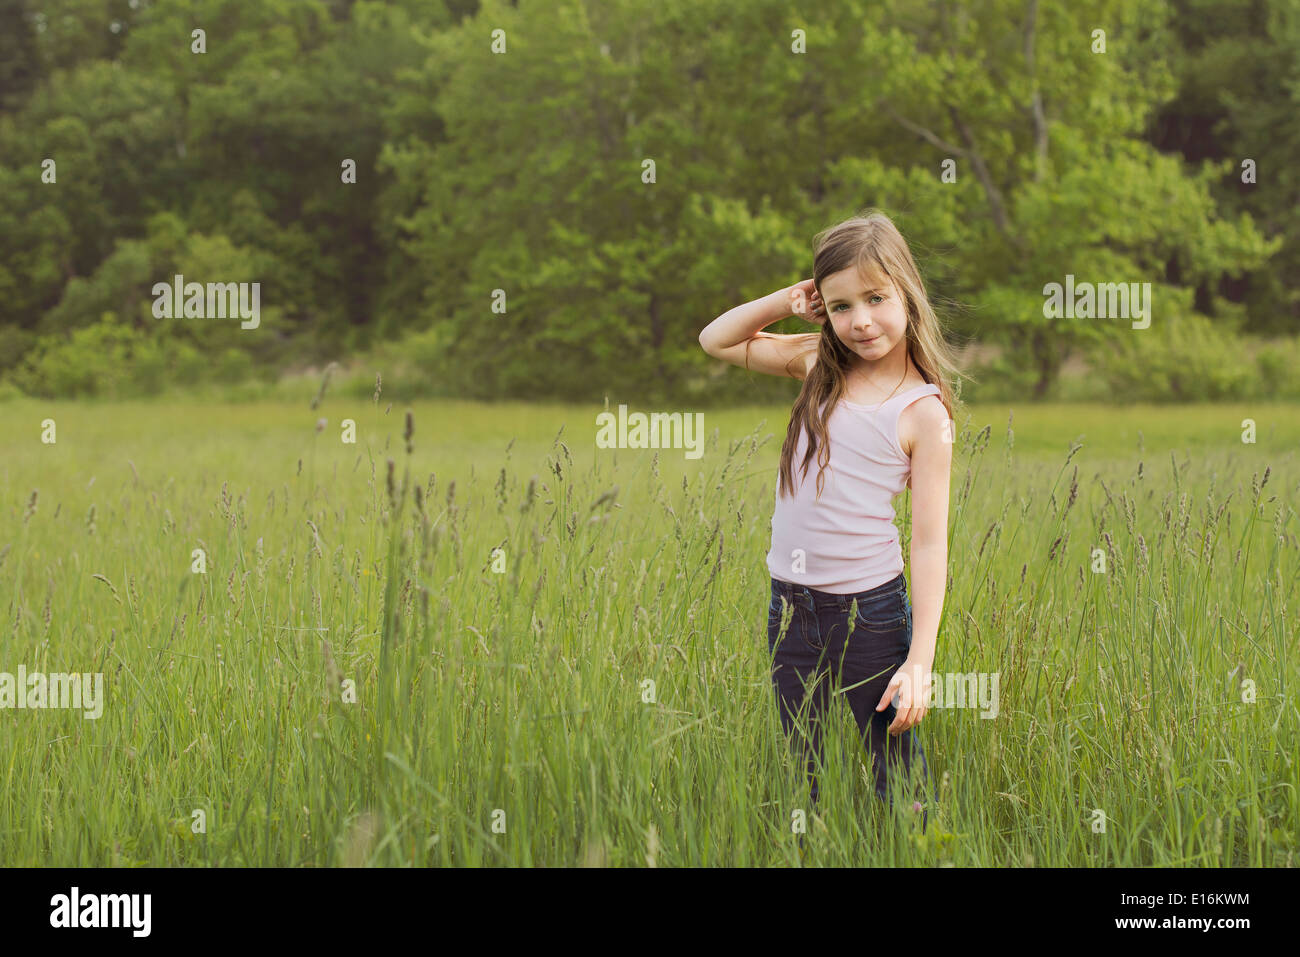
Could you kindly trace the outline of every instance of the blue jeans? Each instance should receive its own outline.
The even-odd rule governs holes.
[[[822,760],[821,727],[834,691],[842,688],[864,744],[870,756],[877,796],[891,804],[897,788],[890,785],[901,775],[905,779],[915,764],[919,770],[921,789],[928,789],[928,771],[916,727],[891,736],[887,731],[897,712],[892,702],[879,713],[875,709],[890,680],[909,652],[912,634],[912,615],[903,573],[891,581],[858,594],[834,594],[772,578],[768,620],[768,641],[774,687],[782,726],[798,757],[806,762],[812,804],[818,801],[817,763]],[[851,636],[849,613],[855,598],[857,605]],[[790,623],[783,633],[782,628],[787,615]],[[808,733],[796,724],[796,715]],[[923,799],[923,831],[926,823]]]

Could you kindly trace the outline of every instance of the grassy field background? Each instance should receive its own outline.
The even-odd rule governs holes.
[[[411,453],[403,440],[405,406],[325,399],[316,410],[300,402],[5,403],[0,421],[0,671],[104,672],[107,703],[97,721],[72,711],[0,710],[0,861],[12,865],[799,865],[792,819],[804,795],[780,734],[766,661],[767,554],[776,465],[788,406],[705,411],[705,454],[595,447],[597,407],[417,402]],[[952,483],[950,586],[934,671],[998,673],[1001,710],[932,709],[919,728],[936,785],[927,833],[910,814],[888,815],[867,786],[847,707],[829,729],[822,807],[809,820],[805,863],[868,865],[1296,865],[1299,824],[1296,494],[1300,417],[1295,406],[1256,404],[1211,407],[977,406],[962,411]],[[356,420],[356,445],[339,440],[344,418]],[[57,442],[41,443],[44,419],[54,419]],[[1254,420],[1257,441],[1243,444],[1243,419]],[[206,574],[193,573],[194,549],[205,550]],[[1106,554],[1106,572],[1093,572],[1095,548]]]

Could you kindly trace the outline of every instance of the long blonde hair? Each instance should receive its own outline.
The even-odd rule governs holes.
[[[923,282],[905,239],[887,215],[873,209],[826,229],[815,237],[813,279],[819,293],[824,278],[855,265],[870,284],[884,274],[891,280],[902,296],[907,318],[904,341],[908,357],[927,383],[937,385],[949,417],[953,419],[956,401],[952,384],[960,375],[940,323],[928,299]],[[818,457],[817,496],[823,491],[823,471],[829,463],[829,438],[826,421],[847,389],[847,374],[855,354],[839,340],[827,313],[820,333],[808,333],[809,344],[816,338],[817,359],[807,375],[792,411],[780,458],[780,494],[794,494],[792,462],[801,430],[808,429],[809,444],[801,466],[804,477],[814,453]]]

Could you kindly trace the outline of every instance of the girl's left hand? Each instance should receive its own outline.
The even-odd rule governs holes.
[[[897,735],[918,724],[928,711],[927,702],[929,694],[929,668],[922,663],[907,659],[896,671],[886,688],[875,710],[883,711],[897,695],[896,714],[888,729],[890,734]]]

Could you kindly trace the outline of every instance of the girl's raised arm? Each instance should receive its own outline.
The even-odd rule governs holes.
[[[730,309],[711,322],[699,335],[700,346],[711,356],[752,371],[803,379],[815,358],[817,334],[780,335],[762,332],[765,327],[790,315],[799,315],[809,321],[820,323],[824,317],[824,307],[811,279],[776,291],[766,296]]]

